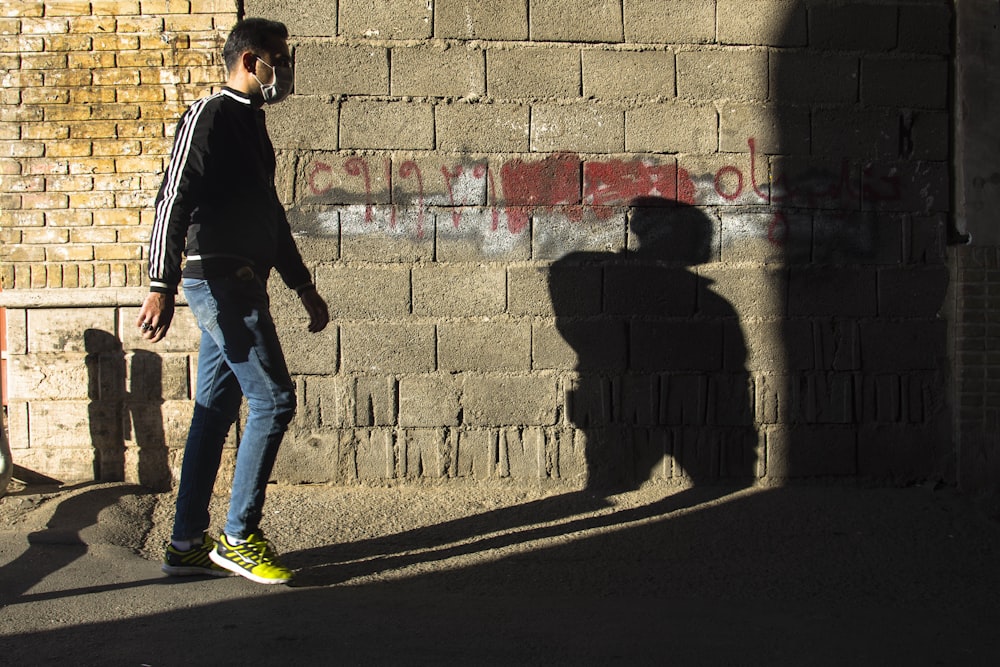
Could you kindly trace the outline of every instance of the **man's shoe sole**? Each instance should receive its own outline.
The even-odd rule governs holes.
[[[161,567],[161,571],[170,576],[198,576],[227,577],[232,576],[233,573],[227,569],[222,571],[209,569],[204,567],[190,566],[175,566],[164,564]]]

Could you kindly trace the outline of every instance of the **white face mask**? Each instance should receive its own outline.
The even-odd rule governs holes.
[[[290,93],[292,88],[294,75],[291,67],[283,66],[272,66],[258,57],[257,60],[272,69],[273,75],[272,82],[268,84],[263,84],[255,74],[251,74],[260,85],[260,91],[265,103],[270,104],[276,104],[286,98]]]

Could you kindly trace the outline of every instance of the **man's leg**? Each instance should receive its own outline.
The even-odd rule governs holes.
[[[206,324],[206,331],[224,357],[224,364],[232,373],[247,400],[249,412],[238,448],[229,511],[224,531],[230,538],[243,539],[258,531],[269,477],[282,439],[295,410],[295,392],[271,315],[265,286],[260,281],[212,280],[208,282],[216,312],[212,322]]]
[[[228,433],[237,418],[242,396],[237,379],[227,364],[224,354],[210,330],[217,328],[217,311],[212,294],[204,281],[186,282],[185,295],[203,333],[199,349],[198,368],[194,409],[183,458],[172,539],[176,541],[198,540],[209,527],[209,505],[219,466],[224,443]]]

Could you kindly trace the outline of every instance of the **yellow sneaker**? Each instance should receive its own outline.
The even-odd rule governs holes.
[[[209,554],[212,561],[225,569],[262,584],[281,584],[289,582],[293,576],[291,571],[280,564],[274,551],[263,536],[255,533],[239,544],[232,544],[224,533],[217,541],[215,549]]]

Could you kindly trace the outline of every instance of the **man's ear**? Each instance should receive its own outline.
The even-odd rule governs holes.
[[[246,51],[241,56],[241,62],[243,69],[249,73],[255,73],[257,56],[252,51]]]

